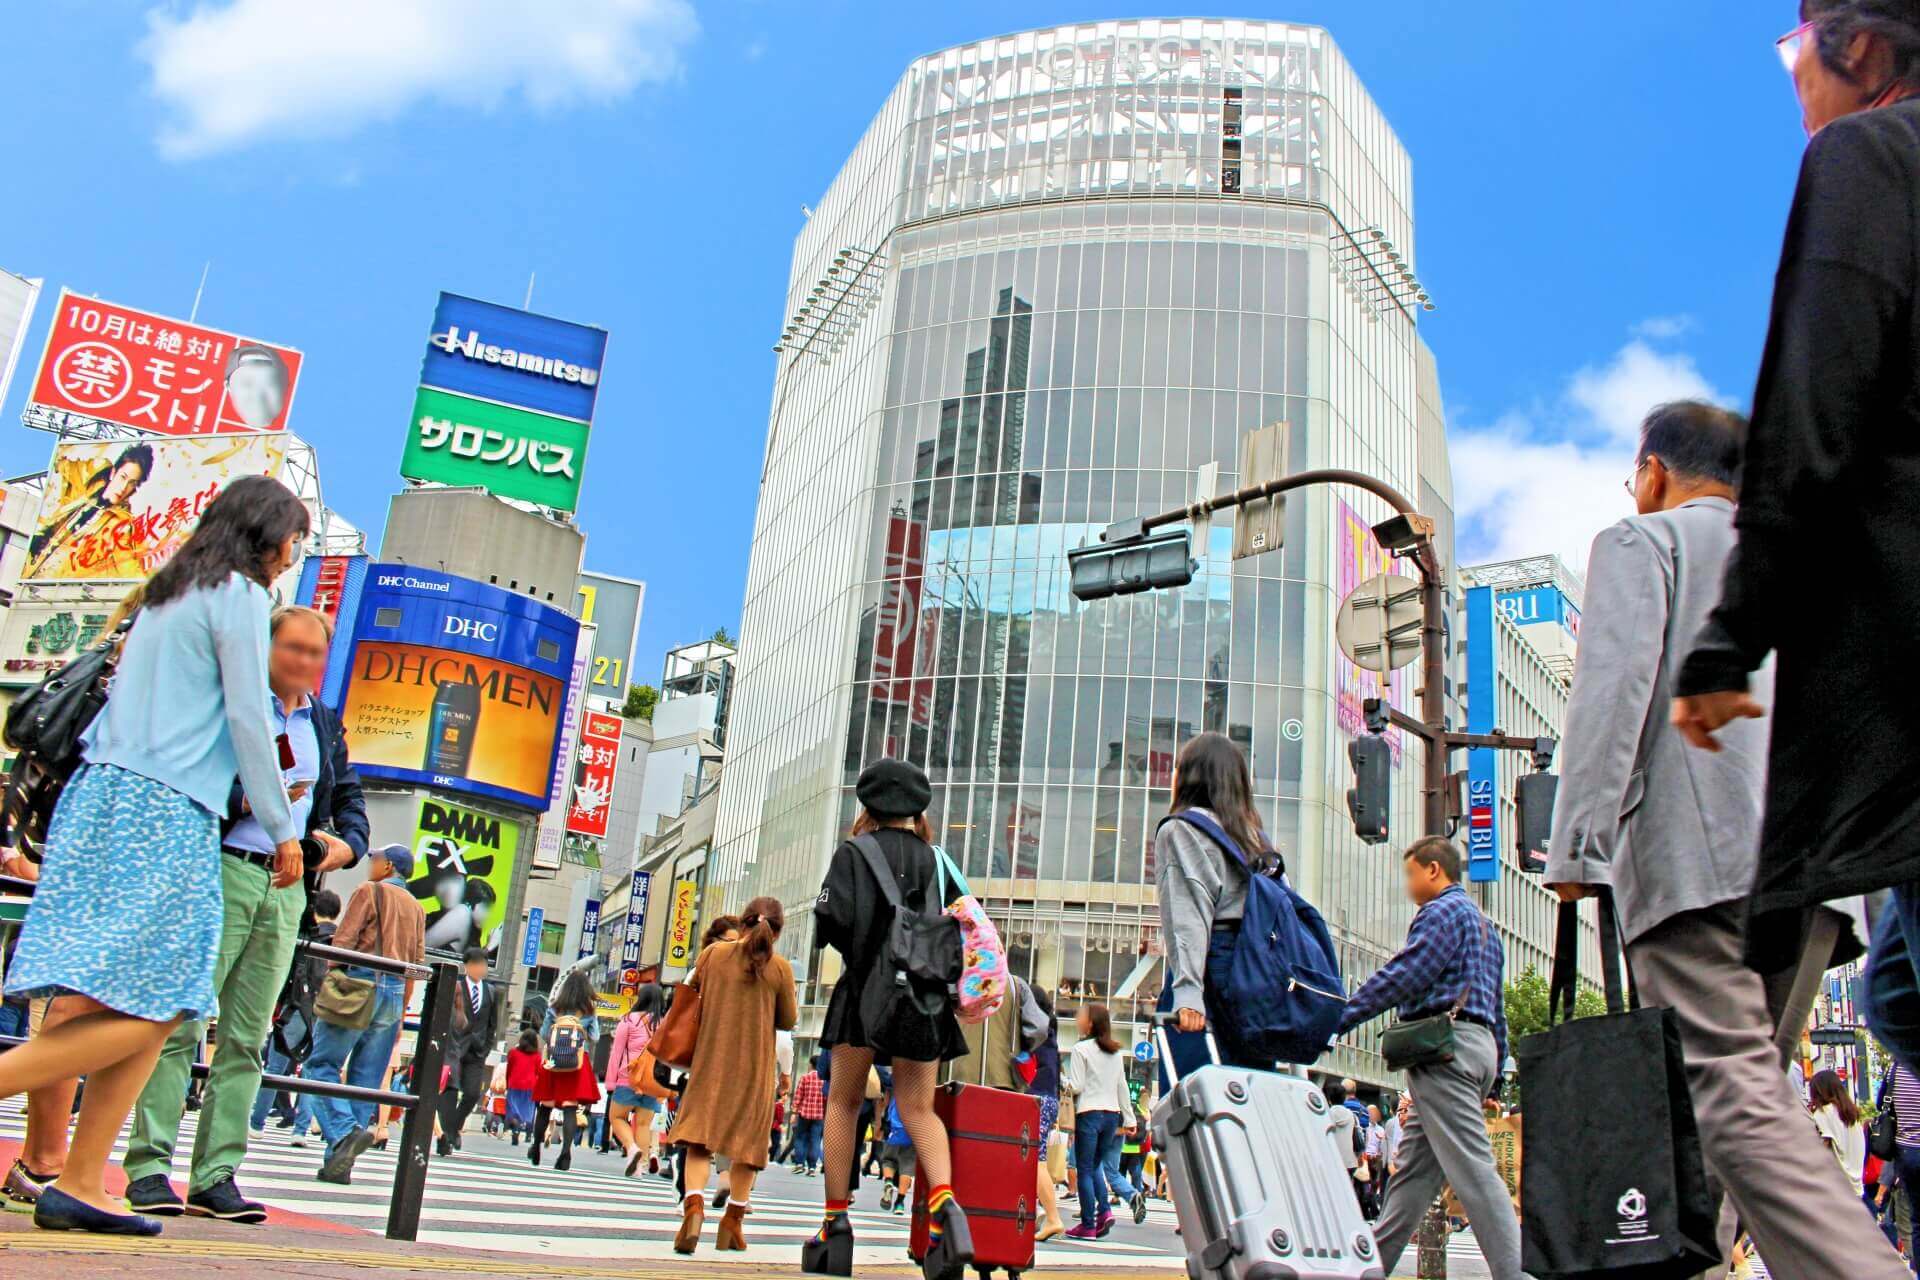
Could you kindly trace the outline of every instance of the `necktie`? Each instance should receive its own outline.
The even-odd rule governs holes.
[[[474,1014],[478,1014],[481,1006],[481,986],[470,982],[470,997],[471,1009]]]

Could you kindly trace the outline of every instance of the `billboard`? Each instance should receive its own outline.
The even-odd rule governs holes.
[[[627,917],[622,939],[621,962],[624,967],[633,967],[639,963],[650,896],[652,872],[636,869],[632,873]]]
[[[925,676],[934,645],[934,632],[921,608],[924,586],[925,526],[898,514],[889,517],[881,599],[876,613],[872,698],[884,703],[909,705],[913,724],[930,725],[934,682]]]
[[[200,435],[223,432],[282,431],[286,426],[303,356],[296,350],[75,294],[62,290],[28,402],[49,409],[164,435]]]
[[[602,839],[606,838],[621,743],[622,722],[619,716],[588,710],[584,715],[571,778],[571,796],[565,829],[568,833]]]
[[[675,882],[667,928],[666,967],[689,968],[695,959],[695,933],[698,893],[697,882],[693,879],[680,879]]]
[[[594,573],[581,573],[577,590],[580,620],[597,628],[590,672],[589,693],[624,704],[628,685],[633,683],[632,660],[646,587],[643,582]]]
[[[423,795],[413,840],[415,866],[407,886],[426,912],[425,943],[429,947],[458,953],[470,946],[484,946],[492,959],[500,943],[504,910],[511,886],[521,829],[516,821]]]
[[[448,293],[441,292],[419,379],[424,386],[584,423],[592,421],[607,339],[605,330]]]
[[[1556,586],[1543,586],[1499,593],[1496,607],[1518,626],[1525,627],[1547,623],[1557,623],[1577,640],[1580,627],[1580,612]]]
[[[56,446],[49,468],[35,533],[29,541],[23,581],[142,581],[160,567],[191,535],[200,514],[225,485],[245,474],[279,475],[285,456],[288,436],[278,433],[191,439],[65,441]]]
[[[591,625],[581,625],[576,642],[561,727],[561,742],[555,757],[546,808],[538,824],[536,846],[531,865],[537,869],[556,869],[561,865],[567,813],[571,803],[570,784],[573,760],[578,744],[581,711],[584,705],[594,630]]]
[[[480,486],[499,496],[524,501],[557,510],[572,511],[577,506],[588,431],[586,424],[422,387],[417,392],[401,467],[404,478],[456,486]]]
[[[19,599],[6,612],[4,624],[0,624],[0,687],[22,687],[37,684],[47,673],[65,665],[99,638],[119,602],[116,597],[92,600],[55,603]]]
[[[320,698],[331,706],[338,706],[349,665],[350,644],[344,638],[351,630],[365,586],[369,559],[364,553],[344,556],[309,556],[302,562],[301,575],[295,595],[296,602],[316,609],[333,621],[338,640],[330,649],[328,665],[321,685]]]
[[[362,775],[470,794],[537,811],[547,806],[565,704],[569,660],[578,640],[578,624],[565,612],[496,586],[408,565],[370,564],[354,621],[341,710],[354,761]]]
[[[42,285],[42,280],[22,277],[0,269],[0,404],[4,404]]]
[[[1495,589],[1485,586],[1468,588],[1465,597],[1467,668],[1467,732],[1492,733],[1497,715],[1495,610],[1497,606]],[[1499,878],[1497,768],[1494,749],[1476,748],[1468,751],[1466,848],[1469,881],[1491,881]]]

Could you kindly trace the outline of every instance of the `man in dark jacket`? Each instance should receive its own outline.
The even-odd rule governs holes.
[[[205,1028],[203,1023],[184,1023],[172,1033],[136,1105],[125,1161],[128,1201],[138,1213],[201,1216],[248,1223],[264,1222],[265,1208],[241,1195],[233,1177],[246,1152],[250,1118],[263,1070],[263,1051],[278,998],[286,982],[307,897],[293,885],[273,886],[274,843],[241,801],[221,828],[223,930],[215,974],[219,1013],[217,1040],[201,1110],[185,1204],[168,1181],[191,1065]],[[326,667],[332,625],[325,615],[299,606],[274,611],[268,669],[272,709],[281,737],[283,776],[296,820],[304,822],[311,874],[351,864],[366,852],[369,826],[362,792],[337,717],[312,695]]]
[[[1711,751],[1716,731],[1737,718],[1764,714],[1747,681],[1770,651],[1777,656],[1766,803],[1747,940],[1747,959],[1765,973],[1789,966],[1800,948],[1804,913],[1821,901],[1893,887],[1896,900],[1876,931],[1867,1002],[1871,1028],[1904,1062],[1920,1065],[1920,993],[1913,962],[1920,944],[1920,707],[1890,679],[1920,652],[1920,580],[1912,571],[1913,548],[1920,543],[1920,244],[1912,214],[1920,171],[1920,6],[1910,0],[1806,0],[1806,24],[1791,37],[1794,78],[1810,134],[1785,237],[1743,466],[1736,544],[1717,606],[1675,679],[1672,719],[1689,741]]]
[[[486,978],[488,959],[485,947],[468,947],[463,956],[465,972],[455,992],[453,1024],[446,1061],[451,1074],[448,1087],[439,1094],[439,1110],[442,1134],[439,1140],[439,1153],[443,1156],[461,1148],[461,1132],[468,1118],[484,1096],[488,1082],[485,1062],[500,1036],[500,991]]]

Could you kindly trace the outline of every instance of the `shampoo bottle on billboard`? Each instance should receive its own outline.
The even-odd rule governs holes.
[[[481,707],[481,690],[475,685],[462,681],[440,681],[431,708],[426,760],[423,767],[436,774],[464,778],[468,775]]]

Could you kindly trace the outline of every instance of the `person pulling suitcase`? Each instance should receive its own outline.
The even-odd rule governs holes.
[[[1444,837],[1428,836],[1414,842],[1402,855],[1408,896],[1418,905],[1404,947],[1350,997],[1340,1030],[1363,1024],[1397,1005],[1400,1017],[1382,1039],[1388,1069],[1406,1071],[1414,1109],[1405,1122],[1396,1169],[1376,1228],[1382,1261],[1391,1271],[1444,1182],[1451,1184],[1475,1229],[1475,1238],[1495,1280],[1523,1280],[1520,1234],[1508,1190],[1497,1172],[1484,1121],[1483,1102],[1497,1094],[1507,1047],[1503,992],[1504,952],[1490,925],[1459,884],[1463,860],[1459,848]]]

